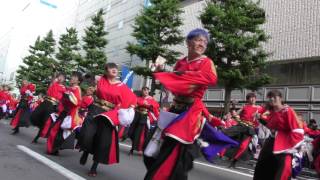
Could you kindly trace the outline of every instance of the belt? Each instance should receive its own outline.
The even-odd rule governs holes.
[[[59,102],[57,99],[50,96],[46,96],[45,99],[50,102],[51,102],[55,105],[57,105]]]
[[[146,108],[138,107],[136,110],[141,113],[144,114],[148,114],[148,109]]]
[[[102,108],[103,109],[107,111],[108,111],[114,108],[115,106],[114,104],[108,101],[99,99],[95,101],[94,105],[95,105]]]
[[[28,96],[24,95],[23,96],[22,94],[21,99],[28,100]]]
[[[234,118],[238,123],[247,127],[255,128],[254,124],[251,122],[242,120],[238,118]]]

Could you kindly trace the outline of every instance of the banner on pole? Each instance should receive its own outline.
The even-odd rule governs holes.
[[[132,70],[130,70],[127,66],[123,65],[121,69],[121,81],[125,84],[130,88],[132,88],[133,78],[133,74],[134,74]]]

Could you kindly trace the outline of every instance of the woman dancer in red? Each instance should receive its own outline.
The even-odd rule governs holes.
[[[19,133],[19,127],[28,127],[30,124],[29,120],[31,113],[30,108],[30,104],[32,101],[33,97],[33,93],[35,93],[35,90],[36,88],[34,84],[30,83],[26,80],[23,80],[22,82],[22,86],[20,90],[20,96],[21,96],[20,100],[15,117],[12,119],[10,125],[12,126],[13,130],[12,134],[16,134]]]
[[[65,94],[66,89],[64,85],[65,77],[63,74],[59,74],[51,83],[47,91],[47,95],[42,103],[37,107],[35,109],[32,113],[30,118],[31,122],[33,125],[38,127],[39,129],[38,133],[34,139],[33,139],[32,143],[37,143],[38,140],[40,136],[42,130],[46,122],[49,118],[51,114],[57,111],[59,103],[61,102],[64,92]]]
[[[303,124],[298,118],[294,110],[290,107],[282,104],[282,95],[280,91],[276,90],[271,90],[273,91],[268,92],[267,97],[269,98],[270,114],[267,116],[261,118],[260,122],[268,127],[274,133],[266,141],[260,153],[257,164],[255,168],[254,176],[253,180],[290,180],[292,172],[292,154],[296,152],[296,148],[303,142],[304,136]]]
[[[136,104],[136,95],[124,84],[117,80],[118,72],[118,66],[114,63],[107,63],[105,67],[105,75],[98,79],[96,93],[97,99],[94,104],[94,107],[89,107],[89,111],[83,127],[80,132],[79,141],[80,149],[84,151],[80,160],[80,164],[85,164],[89,153],[93,154],[93,164],[88,175],[93,177],[97,175],[97,167],[99,163],[106,164],[113,164],[119,162],[119,148],[117,126],[121,125],[124,126],[128,126],[132,122],[134,114],[134,108]]]
[[[132,142],[132,149],[130,150],[130,154],[134,154],[133,153],[134,150],[140,152],[138,153],[142,154],[144,143],[148,133],[151,125],[155,123],[159,116],[159,105],[157,101],[151,96],[149,94],[149,88],[147,87],[143,87],[142,90],[142,97],[138,97],[137,100],[137,105],[135,113],[135,117],[132,124],[131,125],[129,131],[129,136]]]
[[[81,103],[81,90],[79,86],[82,80],[82,76],[79,72],[74,72],[71,76],[70,83],[70,87],[68,87],[66,91],[62,100],[63,108],[59,115],[52,126],[50,130],[49,135],[47,141],[47,153],[53,155],[58,155],[59,149],[74,149],[74,144],[75,136],[74,129],[75,129],[82,124],[82,120],[78,113]]]
[[[9,107],[8,109],[11,99],[12,99],[9,90],[10,89],[8,85],[3,85],[3,90],[1,91],[0,89],[0,109],[1,107],[0,112],[0,120],[5,117],[6,117]]]

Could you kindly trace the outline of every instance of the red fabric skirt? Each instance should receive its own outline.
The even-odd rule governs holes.
[[[96,123],[97,127],[95,135],[92,140],[93,147],[92,148],[93,160],[100,163],[105,164],[112,164],[119,163],[119,148],[118,133],[115,127],[103,116],[98,116],[92,120]]]
[[[156,159],[144,156],[144,162],[147,169],[147,173],[144,180],[187,180],[188,178],[188,172],[192,169],[193,165],[193,156],[190,151],[194,145],[189,145],[183,144],[176,140],[169,137],[165,137],[164,141],[161,147],[159,155]]]

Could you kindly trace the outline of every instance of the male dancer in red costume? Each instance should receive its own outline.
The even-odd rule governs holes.
[[[229,167],[235,167],[236,163],[241,157],[248,148],[249,145],[252,139],[252,137],[255,133],[255,128],[257,128],[259,124],[257,119],[256,121],[256,115],[257,113],[261,113],[263,110],[262,106],[256,105],[256,95],[253,93],[247,93],[246,98],[247,104],[242,107],[239,112],[239,116],[234,117],[240,121],[238,125],[239,126],[234,126],[225,131],[229,132],[238,130],[239,135],[237,139],[240,139],[241,143],[238,149],[232,159],[232,161]]]
[[[174,100],[174,104],[169,111],[181,115],[179,120],[173,123],[163,131],[164,140],[158,156],[153,158],[143,157],[147,168],[147,172],[145,178],[147,180],[157,180],[178,179],[180,180],[187,179],[188,171],[192,169],[193,157],[190,150],[195,141],[199,136],[203,127],[205,122],[203,114],[208,114],[205,106],[202,102],[203,96],[209,85],[215,85],[217,81],[217,76],[215,67],[211,59],[203,55],[206,49],[209,40],[208,33],[202,29],[195,29],[189,33],[187,37],[188,55],[177,62],[174,68],[174,72],[162,72],[154,74],[155,78],[160,81],[166,89],[170,91],[175,95]]]

